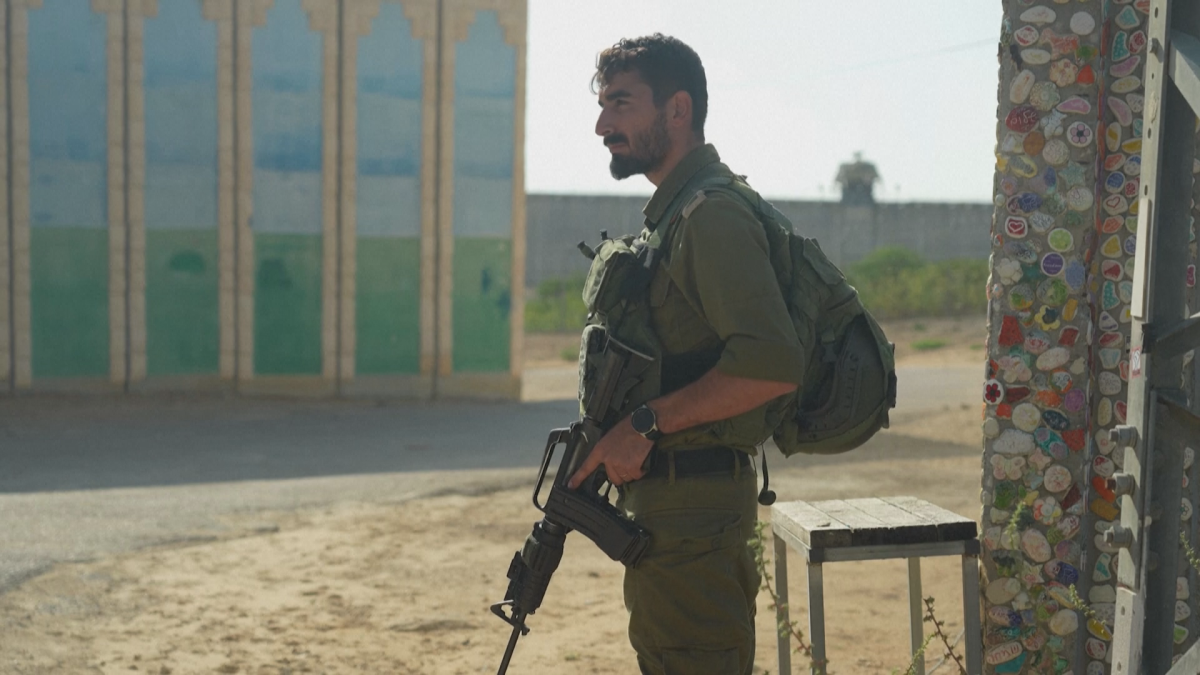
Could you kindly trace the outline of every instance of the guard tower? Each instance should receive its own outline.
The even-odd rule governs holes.
[[[863,161],[861,152],[856,152],[852,162],[841,164],[835,179],[842,191],[841,204],[855,206],[869,206],[874,205],[873,189],[875,184],[880,178],[875,165],[869,162]]]

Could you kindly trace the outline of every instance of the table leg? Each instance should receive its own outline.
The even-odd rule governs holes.
[[[787,546],[782,538],[774,535],[775,579],[776,595],[778,599],[776,606],[776,630],[779,674],[784,675],[792,674],[790,659],[791,651],[790,634],[784,632],[778,627],[790,625],[790,614],[788,605],[787,554]]]
[[[812,659],[815,665],[812,669],[813,675],[824,675],[826,671],[825,627],[824,621],[823,585],[822,564],[809,561],[807,567],[808,578],[809,624],[809,636],[812,652]]]
[[[980,675],[982,671],[982,634],[980,608],[980,600],[978,555],[962,555],[963,596],[966,661],[968,675]]]
[[[916,655],[924,643],[923,615],[923,603],[922,584],[919,557],[908,558],[908,572],[910,616],[910,636],[911,654]],[[925,664],[924,655],[915,659],[914,670],[915,675],[925,675]]]

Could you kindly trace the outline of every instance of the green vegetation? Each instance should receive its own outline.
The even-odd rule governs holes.
[[[912,348],[917,351],[929,351],[939,349],[947,345],[946,341],[938,339],[922,339],[911,344]]]
[[[567,279],[554,279],[541,282],[536,289],[536,297],[527,302],[525,310],[525,331],[530,332],[580,332],[585,324],[587,310],[582,299],[584,277],[580,276]]]
[[[916,252],[900,247],[884,247],[844,269],[850,282],[856,287],[864,304],[878,319],[890,319],[968,315],[982,315],[986,310],[987,261],[966,259],[926,262]],[[586,309],[582,300],[583,276],[573,278],[545,280],[536,288],[536,296],[526,303],[525,326],[527,332],[576,332],[582,329],[586,318]],[[927,327],[917,322],[913,330],[922,331]]]
[[[982,315],[986,310],[986,287],[988,275],[988,261],[964,259],[925,263],[917,253],[901,247],[887,247],[876,250],[863,259],[844,270],[851,284],[856,287],[864,304],[876,318],[884,319],[968,315]]]

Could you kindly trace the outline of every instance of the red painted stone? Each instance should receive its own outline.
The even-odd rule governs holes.
[[[1029,387],[1021,386],[1011,386],[1006,389],[1004,400],[1008,403],[1013,404],[1019,403],[1029,397],[1031,391]]]
[[[1036,108],[1031,105],[1026,104],[1014,108],[1006,117],[1005,124],[1009,129],[1018,133],[1027,133],[1036,127],[1040,118],[1039,113]]]
[[[1082,493],[1077,484],[1074,484],[1063,498],[1060,504],[1063,510],[1066,511],[1079,502],[1082,497]]]
[[[1091,482],[1092,486],[1096,493],[1098,495],[1106,501],[1110,503],[1115,503],[1116,499],[1116,495],[1113,491],[1109,490],[1106,483],[1106,479],[1100,476],[1093,476]]]
[[[1018,320],[1015,316],[1007,315],[1002,318],[1002,326],[998,337],[998,341],[1001,346],[1010,347],[1022,344],[1024,340]]]
[[[1119,216],[1113,216],[1104,220],[1101,226],[1102,233],[1111,234],[1118,232],[1124,225],[1124,219]]]
[[[1095,74],[1093,68],[1089,65],[1082,67],[1076,78],[1076,81],[1081,84],[1090,85],[1095,82]]]
[[[1066,346],[1073,346],[1076,342],[1079,335],[1079,329],[1073,326],[1067,326],[1062,329],[1058,341],[1059,345]]]
[[[1006,403],[998,404],[996,411],[997,417],[1004,419],[1011,419],[1012,413],[1012,406]]]
[[[1060,432],[1064,441],[1071,450],[1078,452],[1083,450],[1086,445],[1086,431],[1081,429]]]
[[[1114,414],[1119,424],[1125,424],[1127,416],[1127,403],[1124,401],[1117,401],[1114,405]]]

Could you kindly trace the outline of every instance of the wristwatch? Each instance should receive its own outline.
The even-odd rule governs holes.
[[[633,429],[647,439],[651,441],[658,441],[664,434],[658,429],[656,413],[650,408],[644,404],[633,411],[630,418]]]

